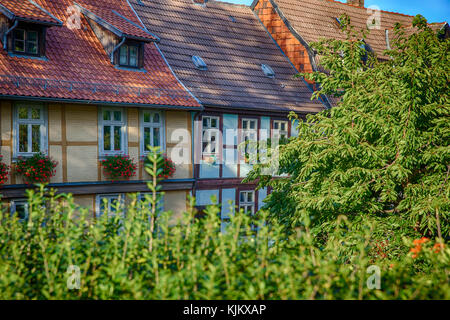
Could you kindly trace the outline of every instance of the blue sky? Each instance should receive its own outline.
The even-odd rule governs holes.
[[[377,5],[380,9],[390,11],[398,12],[410,15],[422,14],[430,22],[443,22],[445,21],[450,22],[450,0],[365,0],[365,6]],[[250,5],[253,0],[224,0],[227,2]],[[346,2],[345,0],[339,2]]]

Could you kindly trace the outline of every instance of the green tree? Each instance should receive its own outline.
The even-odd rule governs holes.
[[[408,232],[431,236],[448,237],[449,233],[449,148],[450,127],[448,86],[449,80],[449,40],[443,40],[429,28],[425,19],[419,15],[413,21],[414,33],[407,32],[398,25],[395,31],[395,41],[391,44],[392,50],[385,51],[390,60],[379,60],[365,47],[364,34],[354,31],[347,16],[340,17],[347,40],[323,40],[313,45],[320,57],[321,68],[327,71],[297,75],[321,84],[313,99],[323,94],[334,97],[336,106],[301,121],[298,127],[299,135],[280,148],[280,173],[289,174],[281,179],[261,174],[263,165],[256,166],[246,180],[260,179],[260,186],[270,186],[274,189],[266,201],[272,217],[284,222],[285,226],[311,225],[318,236],[339,215],[345,215],[354,221],[364,218],[374,219],[387,230],[402,228]]]

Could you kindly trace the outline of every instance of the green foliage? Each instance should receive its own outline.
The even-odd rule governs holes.
[[[391,59],[380,61],[364,48],[363,35],[353,30],[347,17],[342,16],[343,28],[348,40],[324,40],[313,45],[320,57],[321,67],[327,71],[300,75],[321,85],[314,98],[327,94],[337,101],[337,106],[309,117],[298,125],[299,136],[280,148],[280,173],[289,174],[281,179],[262,174],[263,165],[256,166],[247,180],[260,179],[260,186],[270,186],[274,189],[266,201],[271,217],[282,222],[288,230],[301,225],[305,219],[310,219],[312,231],[318,238],[325,237],[331,223],[341,214],[355,222],[367,219],[376,223],[380,241],[392,233],[417,237],[423,235],[449,238],[450,186],[448,179],[450,168],[450,117],[448,87],[450,70],[449,53],[450,40],[441,40],[427,25],[425,20],[419,16],[413,21],[417,32],[405,39],[402,28],[396,28],[396,40],[391,43],[392,50],[385,52]]]
[[[354,225],[343,215],[330,228],[327,240],[317,246],[309,229],[298,230],[287,237],[278,223],[266,224],[266,212],[253,221],[241,212],[232,217],[225,233],[220,232],[221,223],[217,206],[208,207],[204,218],[196,219],[193,210],[186,213],[176,222],[169,213],[152,211],[151,196],[142,202],[132,195],[124,217],[105,214],[94,220],[87,210],[76,206],[71,195],[55,195],[41,187],[39,191],[29,191],[29,219],[25,223],[3,211],[0,216],[0,299],[378,299],[382,298],[405,299],[450,299],[449,276],[450,249],[446,247],[435,254],[431,242],[418,259],[413,259],[407,251],[401,260],[376,259],[373,243],[374,224],[368,221]],[[372,274],[366,268],[374,263],[381,269],[381,290],[371,289],[366,284]],[[73,281],[70,266],[78,266],[80,276],[80,289],[69,289]],[[413,245],[411,239],[403,239],[408,248]],[[251,224],[256,224],[259,230],[255,235]]]

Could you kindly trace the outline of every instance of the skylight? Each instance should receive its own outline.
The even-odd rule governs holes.
[[[203,59],[201,57],[197,56],[192,56],[192,61],[196,68],[200,70],[207,70],[207,66]]]
[[[268,78],[273,78],[275,77],[275,73],[271,67],[265,64],[261,64],[262,71],[264,72],[265,76],[270,77]]]

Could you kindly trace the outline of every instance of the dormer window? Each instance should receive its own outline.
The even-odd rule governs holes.
[[[127,41],[123,44],[120,47],[116,52],[116,63],[119,67],[132,68],[143,68],[144,43]]]
[[[46,26],[36,24],[28,23],[19,23],[15,28],[11,30],[7,37],[7,42],[4,47],[12,54],[23,56],[41,57],[45,56],[45,42]]]
[[[33,55],[37,55],[39,46],[38,47],[39,42],[38,40],[39,36],[39,32],[37,30],[23,29],[15,29],[13,36],[13,50],[15,53]]]
[[[119,56],[120,56],[119,60],[119,64],[120,66],[133,67],[138,67],[138,46],[134,45],[127,45],[125,44],[121,46]]]

